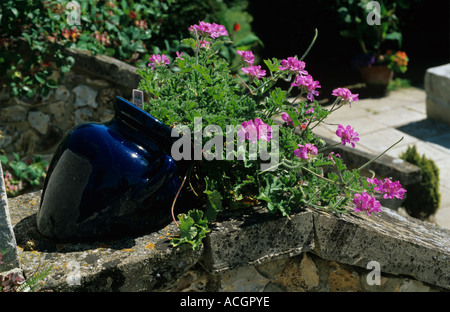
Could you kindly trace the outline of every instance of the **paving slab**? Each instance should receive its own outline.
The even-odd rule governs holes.
[[[316,128],[325,128],[330,132],[335,135],[337,128],[337,124],[341,124],[345,127],[350,124],[354,129],[360,136],[364,134],[377,132],[382,130],[387,127],[382,124],[375,121],[371,118],[366,116],[362,116],[356,117],[348,121],[348,117],[339,119],[337,118],[327,118],[327,124],[322,123],[312,131],[316,132]]]
[[[401,108],[396,108],[389,111],[383,114],[380,114],[376,117],[379,123],[392,127],[396,127],[409,124],[415,122],[423,120],[424,115],[420,113],[413,110],[410,110],[404,107],[399,107]]]
[[[411,145],[420,141],[418,139],[393,128],[385,127],[384,129],[379,131],[365,134],[359,136],[360,140],[357,145],[358,146],[366,151],[376,153],[374,154],[382,153],[393,144],[395,143],[403,137],[403,141],[399,142],[397,146],[407,145]]]

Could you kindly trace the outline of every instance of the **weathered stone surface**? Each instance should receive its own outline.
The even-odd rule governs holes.
[[[438,120],[450,125],[450,64],[430,68],[426,71],[425,78],[426,102],[426,112],[428,118]]]
[[[264,210],[260,209],[258,210],[251,210],[248,214],[225,217],[215,224],[211,233],[206,240],[206,245],[205,256],[202,261],[204,265],[210,272],[214,273],[235,268],[241,266],[251,264],[258,264],[281,257],[294,256],[309,250],[313,247],[313,216],[311,211],[307,211],[296,214],[289,218],[283,218],[269,214]]]
[[[220,286],[219,291],[228,292],[259,292],[263,291],[269,280],[263,276],[252,266],[243,266],[235,269],[227,271],[221,274],[221,282]]]
[[[21,122],[26,120],[27,114],[27,109],[22,106],[18,105],[12,105],[14,106],[9,106],[1,109],[0,112],[0,122]]]
[[[101,78],[106,79],[114,83],[125,87],[131,90],[137,87],[141,79],[140,75],[136,73],[137,68],[116,59],[108,57],[104,55],[92,55],[85,51],[80,50],[66,49],[65,54],[75,57],[75,69],[89,73],[90,75],[97,76],[102,73],[109,73]]]
[[[75,111],[74,121],[76,125],[77,124],[92,121],[93,117],[93,115],[91,111],[87,108],[82,108]]]
[[[302,255],[290,258],[280,269],[281,271],[276,274],[270,274],[271,281],[285,291],[293,292],[291,291],[301,292],[315,290],[319,285],[319,272],[317,267],[313,260],[309,257],[307,253],[303,253]]]
[[[89,106],[95,109],[98,107],[98,103],[96,101],[97,93],[95,90],[88,86],[84,85],[78,85],[72,90],[75,94],[75,98],[74,107],[77,108],[85,106]]]
[[[62,123],[67,120],[68,114],[69,114],[68,109],[68,103],[65,101],[58,101],[52,103],[48,105],[49,111],[53,116],[56,123]]]
[[[28,131],[23,132],[19,139],[17,141],[15,145],[14,144],[15,151],[21,151],[26,155],[32,155],[33,153],[36,149],[37,142],[39,141],[39,136],[31,129],[26,130]]]
[[[351,272],[342,266],[336,263],[332,263],[332,269],[328,276],[328,284],[330,292],[357,292],[362,291],[362,288],[360,282],[359,274],[355,271],[351,270]]]
[[[28,113],[28,117],[27,119],[31,127],[35,129],[41,134],[45,135],[47,132],[50,120],[50,116],[40,111],[31,111]]]
[[[180,248],[172,248],[169,240],[170,236],[177,233],[177,228],[173,223],[157,231],[137,237],[129,237],[117,240],[76,243],[68,243],[46,239],[36,231],[36,212],[39,205],[41,191],[9,200],[13,217],[12,222],[16,235],[18,250],[25,276],[29,276],[37,270],[41,270],[51,267],[51,272],[39,289],[41,290],[50,289],[57,291],[135,291],[157,290],[165,287],[182,276],[200,260],[203,250],[195,252],[187,245]]]
[[[51,265],[52,271],[40,289],[51,289],[57,291],[254,291],[434,291],[449,290],[450,231],[412,218],[400,216],[397,212],[387,209],[380,213],[374,213],[369,217],[362,213],[350,213],[341,216],[313,209],[306,209],[287,218],[270,215],[263,210],[248,211],[244,214],[231,214],[216,222],[201,251],[195,252],[188,246],[172,248],[168,239],[179,232],[174,223],[152,233],[117,240],[75,243],[59,242],[46,239],[37,232],[35,218],[40,199],[40,191],[15,198],[9,199],[11,219],[16,237],[21,266],[26,276]],[[370,270],[366,268],[369,261],[379,261],[381,272],[379,285],[367,285],[367,277]]]
[[[2,133],[0,139],[0,148],[4,148],[8,146],[12,141],[12,137],[8,135],[6,135]]]
[[[0,163],[0,251],[2,254],[0,261],[3,262],[0,266],[0,272],[8,271],[19,267],[19,261],[17,253],[17,248],[16,239],[14,234],[9,212],[8,200],[7,198],[6,191],[3,174],[3,169]]]
[[[374,213],[369,217],[364,214],[349,213],[339,217],[323,212],[317,211],[314,215],[314,220],[316,239],[314,252],[322,258],[365,268],[370,261],[377,261],[380,265],[382,272],[400,275],[412,276],[424,282],[450,289],[450,231],[431,224],[408,217],[404,217],[389,209],[384,209],[382,213]]]

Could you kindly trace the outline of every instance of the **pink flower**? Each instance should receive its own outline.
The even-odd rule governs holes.
[[[316,156],[318,152],[318,149],[313,145],[309,143],[307,143],[304,145],[298,144],[299,149],[295,149],[294,151],[294,155],[299,158],[304,159],[309,159],[309,157],[314,156]]]
[[[334,155],[334,156],[339,158],[341,157],[340,154],[335,154],[335,152],[331,152],[328,156],[328,160],[329,159],[333,161],[334,164],[335,162],[335,161],[332,156]]]
[[[289,57],[286,59],[281,61],[281,65],[283,65],[279,67],[279,70],[286,70],[291,72],[292,73],[300,75],[308,75],[308,72],[304,70],[305,66],[305,64],[303,61],[299,61],[296,57]]]
[[[198,25],[193,25],[188,28],[189,31],[194,32],[196,31],[200,36],[208,36],[214,39],[219,37],[222,36],[226,36],[229,34],[226,30],[225,26],[214,23],[208,23],[200,20]]]
[[[251,66],[243,68],[241,68],[242,71],[248,75],[258,79],[265,76],[266,75],[266,71],[261,69],[261,66],[259,65],[257,66]]]
[[[309,109],[304,113],[307,114],[314,113],[314,107],[313,107]]]
[[[225,26],[214,23],[211,26],[210,36],[214,39],[219,37],[222,36],[227,36],[228,34],[227,30],[226,30]]]
[[[355,194],[355,196],[353,200],[353,204],[357,207],[355,207],[355,212],[366,211],[369,216],[370,216],[372,212],[377,211],[377,212],[381,212],[381,205],[378,200],[375,199],[375,197],[371,196],[365,192],[360,193],[362,194]]]
[[[149,59],[150,63],[147,65],[150,66],[153,70],[156,66],[163,65],[169,65],[169,60],[167,56],[163,54],[162,55],[156,54],[152,54]]]
[[[261,119],[255,117],[255,121],[251,120],[243,122],[241,125],[241,130],[239,130],[237,134],[240,141],[247,139],[248,140],[253,142],[253,143],[260,139],[270,142],[270,140],[272,137],[272,129],[269,125],[264,123]]]
[[[385,177],[384,182],[375,178],[373,179],[367,178],[367,182],[368,182],[375,185],[373,190],[380,193],[384,193],[383,198],[388,199],[393,199],[394,197],[399,199],[403,199],[403,195],[405,194],[406,190],[402,188],[402,187],[399,181],[393,182],[389,179]]]
[[[250,65],[252,65],[254,62],[255,57],[251,51],[242,51],[238,50],[236,53],[241,56],[244,60],[246,62]]]
[[[333,96],[340,97],[344,104],[348,103],[351,107],[351,103],[359,100],[358,98],[358,94],[352,94],[350,90],[346,88],[336,88],[338,89],[334,89],[332,93]]]
[[[310,75],[305,76],[301,75],[298,75],[291,84],[291,86],[295,86],[300,88],[304,90],[306,92],[308,92],[307,97],[310,101],[314,101],[314,96],[316,96],[320,93],[314,89],[322,87],[319,85],[319,81],[314,81],[312,76]]]
[[[354,149],[355,146],[355,142],[359,141],[358,134],[358,133],[353,131],[353,129],[349,124],[345,129],[340,123],[336,132],[337,136],[341,138],[341,141],[342,145],[346,145],[347,143],[351,144]]]
[[[176,55],[177,55],[176,59],[184,60],[181,56],[185,53],[183,52],[179,53],[179,51],[176,51]]]
[[[293,122],[291,118],[288,113],[284,112],[281,114],[281,118],[288,124],[286,125],[293,126]]]
[[[201,40],[199,41],[200,47],[201,48],[203,48],[208,49],[210,46],[210,42],[206,40]]]

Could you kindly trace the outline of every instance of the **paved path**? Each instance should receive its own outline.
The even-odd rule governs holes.
[[[450,229],[450,126],[428,119],[426,113],[426,94],[423,89],[413,88],[406,88],[389,92],[387,96],[380,98],[369,98],[353,103],[351,107],[347,105],[332,113],[326,120],[327,124],[322,124],[313,130],[319,135],[336,139],[335,131],[339,123],[353,126],[355,131],[359,133],[360,140],[355,147],[364,151],[379,154],[402,137],[405,139],[386,153],[392,157],[397,157],[406,150],[409,145],[416,145],[418,153],[434,160],[440,171],[440,181],[441,205],[435,216],[435,221],[438,225]]]

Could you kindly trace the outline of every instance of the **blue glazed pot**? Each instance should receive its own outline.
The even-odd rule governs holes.
[[[89,240],[104,237],[116,237],[150,231],[163,224],[170,215],[170,208],[180,186],[178,177],[184,166],[174,161],[170,155],[170,147],[177,138],[171,136],[171,129],[144,111],[119,96],[114,104],[115,116],[111,121],[104,123],[87,123],[76,126],[64,137],[52,159],[46,179],[37,216],[37,230],[46,237],[65,240]]]

